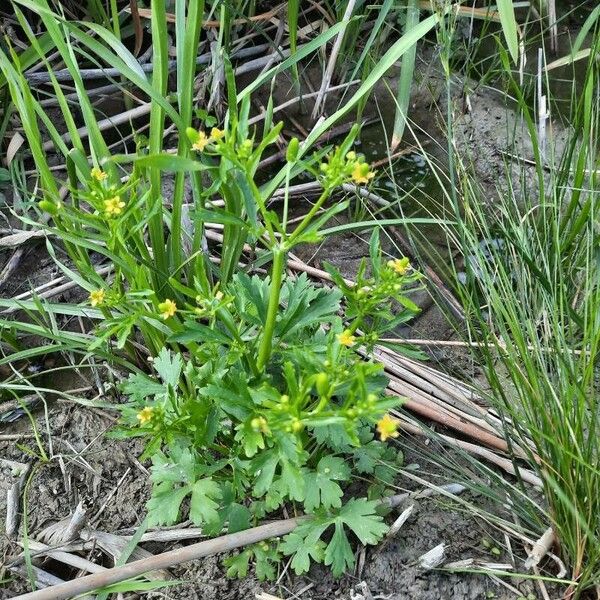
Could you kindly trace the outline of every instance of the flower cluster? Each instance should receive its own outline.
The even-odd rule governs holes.
[[[90,170],[89,188],[89,192],[79,192],[79,196],[90,204],[95,210],[95,214],[103,216],[107,220],[113,220],[123,215],[125,211],[126,205],[124,198],[124,193],[127,186],[118,188],[108,182],[109,177],[107,172],[103,171],[100,167],[96,166]]]
[[[362,156],[353,151],[349,151],[344,155],[342,149],[338,147],[331,153],[327,156],[327,160],[320,165],[320,170],[323,178],[322,181],[324,187],[336,187],[344,183],[352,182],[358,185],[363,185],[367,184],[374,178],[375,174]]]
[[[193,309],[195,314],[203,318],[211,318],[215,316],[218,310],[231,304],[233,297],[225,294],[220,289],[213,289],[211,293],[199,294],[195,297],[196,305]]]
[[[100,169],[99,167],[93,167],[91,170],[91,175],[92,179],[98,182],[102,182],[104,181],[108,178],[108,174]]]
[[[247,160],[252,154],[254,145],[252,139],[245,139],[237,148],[237,157],[242,160]]]
[[[337,335],[338,343],[349,348],[359,343],[368,350],[387,332],[410,319],[420,311],[419,307],[407,296],[418,289],[422,275],[412,267],[407,257],[402,257],[385,259],[379,243],[378,234],[374,233],[370,242],[372,262],[369,267],[366,258],[362,260],[357,271],[354,284],[348,283],[339,271],[331,265],[325,265],[334,282],[343,293],[345,300],[345,313],[348,328]]]
[[[384,301],[392,298],[404,288],[404,278],[410,274],[411,269],[410,260],[406,257],[389,260],[384,268],[379,273],[378,280],[372,279],[367,282],[361,281],[361,285],[357,286],[356,296],[370,303]]]
[[[118,216],[122,213],[126,203],[122,201],[120,195],[116,195],[104,200],[103,199],[104,211],[104,215],[108,218]]]
[[[143,426],[149,423],[153,419],[154,415],[154,408],[147,406],[142,409],[142,410],[138,412],[136,416],[139,421],[140,425]]]
[[[189,128],[187,132],[188,133],[188,137],[192,143],[192,149],[198,152],[204,152],[207,146],[217,144],[225,137],[225,132],[216,127],[213,127],[208,135],[204,130],[196,130]]]
[[[408,272],[411,267],[409,259],[406,257],[401,258],[397,258],[392,260],[387,261],[387,266],[398,275],[403,276]]]

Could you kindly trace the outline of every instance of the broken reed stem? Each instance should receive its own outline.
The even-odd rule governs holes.
[[[497,454],[491,450],[472,443],[461,440],[442,434],[437,433],[435,436],[447,444],[461,449],[473,455],[484,459],[500,468],[513,476],[517,476],[517,471],[512,461]],[[402,429],[408,432],[422,437],[428,435],[422,428],[407,421],[403,415],[396,411],[389,411],[395,416],[399,418],[398,426]],[[543,481],[531,471],[523,468],[518,468],[518,476],[525,482],[539,488],[543,487]]]
[[[176,549],[109,569],[103,572],[90,575],[44,589],[17,596],[15,600],[64,600],[141,575],[150,571],[168,568],[179,564],[253,544],[269,538],[283,536],[294,530],[301,521],[298,517],[273,522],[240,532],[225,535],[218,538],[207,540],[181,548]]]

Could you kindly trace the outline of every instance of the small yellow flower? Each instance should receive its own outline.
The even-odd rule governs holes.
[[[374,172],[370,170],[368,163],[361,163],[357,162],[354,167],[351,177],[354,183],[359,184],[368,184],[370,180],[375,176]]]
[[[121,201],[120,196],[114,196],[114,197],[104,200],[104,211],[106,217],[118,216],[122,213],[125,206],[125,202]]]
[[[192,148],[199,152],[203,152],[206,147],[210,142],[210,140],[204,131],[198,131],[198,139],[193,143]]]
[[[210,136],[210,140],[213,141],[218,141],[222,139],[225,135],[225,131],[218,129],[220,128],[213,127],[211,130]]]
[[[405,257],[400,259],[399,258],[392,260],[388,261],[387,265],[398,275],[405,275],[410,267],[409,258]]]
[[[151,407],[145,407],[137,414],[137,418],[140,422],[140,425],[144,425],[152,420],[154,412],[154,409]]]
[[[165,320],[169,318],[174,316],[177,311],[177,307],[175,302],[167,298],[164,302],[158,304],[158,308],[160,312],[163,319]]]
[[[346,330],[336,336],[339,343],[345,346],[350,347],[354,345],[356,338],[349,330]]]
[[[378,422],[376,428],[379,435],[381,441],[385,441],[389,438],[395,438],[399,436],[399,432],[397,431],[398,425],[398,421],[390,416],[389,414],[385,414]]]
[[[100,305],[104,302],[105,298],[105,289],[99,289],[91,292],[89,298],[92,307]]]
[[[221,301],[223,299],[224,295],[222,291],[217,291],[215,294],[215,298],[217,301]]]
[[[107,173],[106,173],[99,168],[98,167],[94,167],[91,171],[91,177],[97,181],[100,182],[104,181],[108,177]]]

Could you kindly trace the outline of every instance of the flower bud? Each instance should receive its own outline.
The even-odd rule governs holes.
[[[326,396],[329,391],[329,378],[327,374],[323,372],[316,374],[315,381],[315,386],[317,391],[320,396]]]
[[[290,140],[287,150],[286,154],[286,158],[287,162],[295,162],[297,158],[299,150],[299,141],[297,137],[295,137]]]
[[[52,215],[56,215],[60,208],[60,206],[50,201],[46,200],[43,200],[38,203],[39,208],[45,212],[47,212]]]
[[[197,142],[199,137],[199,131],[191,127],[187,127],[186,130],[186,134],[189,140],[192,144]]]

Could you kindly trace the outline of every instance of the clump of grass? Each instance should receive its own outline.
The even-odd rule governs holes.
[[[457,228],[447,232],[466,258],[466,284],[461,284],[456,271],[456,289],[465,308],[469,340],[478,342],[478,359],[483,366],[489,386],[489,399],[506,420],[508,441],[526,449],[544,484],[545,496],[558,550],[570,569],[573,582],[564,597],[581,598],[590,590],[600,591],[600,399],[597,367],[600,349],[600,287],[598,153],[597,123],[600,115],[599,70],[596,61],[590,61],[582,95],[574,104],[570,138],[564,150],[550,148],[548,163],[543,160],[534,120],[517,84],[513,85],[521,117],[533,145],[539,194],[529,193],[531,180],[513,180],[508,169],[506,186],[491,203],[467,168],[454,156],[451,162],[459,185],[451,195],[456,213]],[[512,487],[506,492],[520,502]],[[593,47],[600,46],[598,34]],[[504,57],[507,74],[509,61]]]

